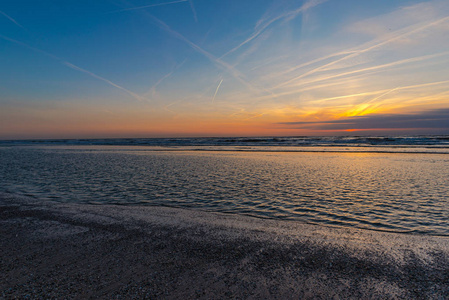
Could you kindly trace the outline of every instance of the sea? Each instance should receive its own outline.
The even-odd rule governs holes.
[[[247,215],[254,217],[304,222],[326,226],[345,227],[423,235],[449,236],[449,135],[432,136],[265,137],[193,138],[153,138],[6,140],[0,141],[0,192],[31,197],[41,200],[63,202],[135,206],[165,206],[206,211]]]

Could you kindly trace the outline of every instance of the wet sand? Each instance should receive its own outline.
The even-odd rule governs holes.
[[[446,299],[449,294],[449,238],[401,234],[313,225],[298,222],[261,219],[243,216],[161,207],[67,204],[48,202],[6,194],[0,194],[0,229],[1,233],[0,252],[2,259],[0,267],[0,298],[94,298],[113,299],[117,298],[204,299],[349,299]]]

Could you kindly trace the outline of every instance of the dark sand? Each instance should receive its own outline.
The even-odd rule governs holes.
[[[1,235],[0,298],[96,298],[225,299],[229,298],[272,299],[361,299],[449,299],[449,239],[445,237],[431,237],[309,225],[298,222],[267,220],[248,217],[159,207],[113,206],[62,204],[40,201],[0,193]]]

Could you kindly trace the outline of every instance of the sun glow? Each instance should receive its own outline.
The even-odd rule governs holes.
[[[336,1],[288,0],[274,6],[270,1],[254,4],[231,0],[235,6],[216,1],[200,3],[186,0],[140,6],[109,4],[92,8],[92,15],[55,18],[53,27],[44,27],[35,20],[49,17],[37,7],[34,20],[20,10],[10,11],[0,19],[5,29],[0,38],[5,64],[0,70],[0,78],[4,78],[4,87],[0,92],[0,138],[61,136],[74,137],[113,135],[125,136],[270,135],[314,135],[326,133],[340,134],[353,129],[399,130],[401,120],[408,120],[401,129],[408,132],[449,132],[448,116],[449,78],[447,74],[449,67],[449,2],[443,0],[390,2],[381,4],[376,1],[362,3],[356,17],[349,0],[338,4],[339,18],[335,17]],[[53,9],[63,12],[72,11],[72,4],[60,3]],[[23,32],[34,26],[39,34],[33,37]],[[51,28],[67,28],[65,34]],[[240,20],[229,27],[229,19]],[[47,36],[40,42],[38,36]]]

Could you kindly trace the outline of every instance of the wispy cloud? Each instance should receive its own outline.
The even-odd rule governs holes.
[[[151,18],[156,25],[174,37],[184,42],[192,48],[199,53],[203,55],[221,69],[224,70],[230,74],[236,79],[247,87],[256,92],[259,93],[263,91],[272,95],[274,93],[262,87],[258,87],[248,81],[243,74],[232,66],[228,64],[222,60],[216,57],[193,42],[180,33],[172,29],[171,27],[161,20],[150,14],[145,14],[150,18]]]
[[[428,60],[440,57],[449,55],[449,51],[443,52],[429,55],[425,55],[416,57],[399,60],[389,63],[362,68],[357,69],[345,72],[338,72],[335,74],[329,75],[325,75],[309,80],[304,80],[289,86],[293,87],[297,87],[311,84],[338,78],[345,77],[349,75],[357,75],[363,73],[367,73],[367,72],[371,73],[374,71],[380,71],[391,68],[399,66]]]
[[[171,112],[178,115],[179,114],[169,109],[171,107],[175,105],[188,102],[188,100],[191,100],[196,99],[194,100],[203,99],[208,99],[210,98],[206,95],[210,95],[210,90],[211,92],[212,87],[207,87],[205,90],[198,94],[194,95],[190,95],[176,100],[164,106],[163,109]]]
[[[307,109],[327,107],[335,107],[339,105],[345,106],[346,115],[350,115],[352,111],[361,114],[373,108],[378,108],[386,104],[403,106],[407,103],[418,102],[431,103],[428,101],[436,101],[439,95],[441,100],[442,95],[448,91],[447,85],[449,84],[449,80],[438,81],[416,84],[397,86],[393,88],[388,88],[376,90],[371,90],[328,97],[321,97],[317,96],[304,100],[297,105],[309,107]],[[314,85],[296,90],[279,93],[278,96],[282,99],[290,95],[294,95],[312,90],[323,90],[328,89],[334,85],[339,85],[344,86],[354,84],[350,81],[346,79],[337,81],[333,83],[325,83],[321,85]],[[384,97],[394,92],[399,93],[414,90],[420,90],[419,94],[399,97],[398,94],[392,98]],[[257,101],[269,101],[271,97],[265,96],[257,97]],[[431,91],[442,91],[435,94]],[[400,97],[402,100],[398,101]]]
[[[154,4],[147,5],[122,9],[109,12],[107,13],[117,13],[129,11],[144,9],[153,7],[162,6],[179,3],[183,2],[187,2],[190,0],[178,0],[176,1],[166,2]]]
[[[96,74],[73,64],[48,52],[29,45],[20,41],[1,35],[0,34],[0,38],[8,41],[25,47],[29,49],[40,53],[46,56],[58,61],[64,65],[70,68],[86,74],[92,77],[102,81],[110,85],[123,91],[140,101],[144,98],[131,91],[117,84],[116,84],[109,80]]]
[[[61,61],[62,60],[58,57],[52,54],[42,50],[29,45],[25,43],[8,37],[0,34],[0,38],[7,41],[20,45],[36,52],[38,52],[53,59]]]
[[[171,71],[170,72],[166,74],[162,77],[151,87],[150,92],[154,95],[156,91],[156,87],[161,84],[161,83],[172,75],[174,71],[173,70]]]
[[[2,11],[0,11],[0,15],[2,15],[12,22],[19,27],[24,28],[21,24],[20,24],[14,19],[13,18]]]
[[[195,22],[198,22],[197,13],[194,5],[193,0],[189,0],[189,3],[195,20]]]
[[[305,77],[326,69],[343,61],[347,60],[381,47],[424,30],[440,24],[445,22],[449,20],[449,16],[447,16],[426,24],[413,25],[395,32],[388,38],[374,44],[375,45],[366,46],[357,50],[354,49],[349,51],[344,51],[347,53],[351,53],[340,58],[328,63],[303,73],[300,75],[285,81],[274,88],[282,87],[299,80]],[[335,56],[338,56],[338,52]]]
[[[317,100],[312,101],[316,103],[324,102],[333,100],[349,98],[352,98],[360,96],[368,96],[380,94],[390,91],[392,89],[382,89],[384,90],[380,90],[365,92],[355,94],[351,94],[339,96],[324,98]],[[443,80],[445,81],[440,81],[424,83],[398,87],[394,88],[396,90],[403,90],[417,88],[433,86],[440,85],[444,85],[449,84],[449,80]]]
[[[171,71],[161,77],[157,82],[153,84],[149,90],[149,91],[144,94],[146,96],[150,94],[154,97],[156,96],[156,88],[164,81],[172,76],[174,72],[183,66],[187,60],[187,58],[180,63],[176,65],[175,66]]]
[[[324,130],[341,130],[374,129],[439,129],[449,133],[449,109],[438,109],[406,114],[375,114],[364,116],[357,116],[343,119],[328,121],[306,122],[283,122],[277,124],[287,126],[291,128],[299,129]]]
[[[308,0],[301,6],[295,10],[290,11],[281,14],[277,16],[270,19],[263,18],[257,22],[255,31],[246,39],[238,45],[227,52],[220,57],[220,59],[236,51],[259,36],[262,32],[274,23],[279,20],[283,19],[290,20],[294,18],[299,14],[306,11],[311,8],[328,1],[329,0]]]
[[[273,77],[277,77],[282,76],[308,66],[311,65],[336,57],[346,55],[352,54],[356,52],[355,50],[350,50],[348,51],[344,51],[336,53],[333,53],[329,55],[308,61],[298,65],[289,68],[280,72],[273,74],[270,75]]]
[[[363,103],[362,104],[362,108],[355,111],[354,112],[353,114],[356,115],[362,115],[370,109],[373,105],[369,105],[371,104],[375,102],[376,102],[374,105],[376,107],[380,106],[382,104],[378,102],[377,101],[382,98],[398,90],[400,90],[400,87],[395,87],[397,88],[393,88],[377,96],[370,100],[366,101]]]
[[[113,82],[98,75],[82,68],[75,65],[66,61],[61,60],[62,63],[68,67],[73,69],[84,73],[87,74],[92,77],[100,80],[106,83],[123,91],[134,97],[136,99],[140,101],[142,101],[143,98],[135,93],[121,86],[114,83]]]
[[[216,89],[213,97],[211,102],[213,103],[214,102],[219,89],[223,81],[223,80],[222,78]]]

